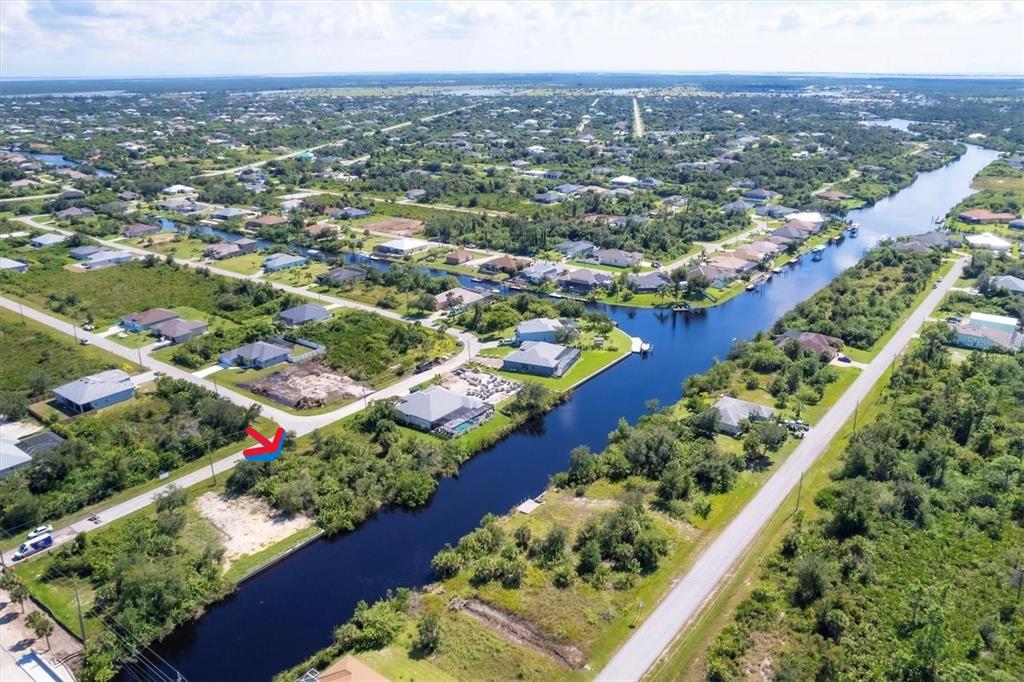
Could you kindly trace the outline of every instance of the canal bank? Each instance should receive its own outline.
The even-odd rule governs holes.
[[[859,236],[827,249],[819,262],[808,261],[776,276],[771,285],[738,297],[700,317],[689,318],[666,311],[597,306],[616,320],[624,331],[654,344],[657,352],[647,360],[634,355],[578,388],[572,400],[541,418],[530,421],[499,444],[466,463],[458,478],[442,480],[429,507],[417,511],[385,510],[353,533],[315,542],[252,579],[227,600],[211,607],[202,619],[180,629],[154,648],[190,680],[267,679],[330,642],[332,628],[348,619],[358,599],[374,600],[394,586],[418,586],[431,580],[429,561],[437,550],[473,529],[486,512],[502,513],[545,486],[550,475],[565,468],[570,448],[583,443],[600,450],[621,416],[632,422],[645,411],[645,402],[653,398],[664,404],[677,400],[684,377],[706,370],[717,357],[724,358],[733,342],[770,327],[783,313],[815,292],[860,258],[865,250],[885,235],[896,236],[929,231],[928,216],[942,214],[969,192],[971,177],[997,154],[971,146],[964,156],[944,168],[922,175],[913,185],[869,208],[852,211],[849,217],[862,225]],[[246,650],[245,657],[224,656],[224,652]]]

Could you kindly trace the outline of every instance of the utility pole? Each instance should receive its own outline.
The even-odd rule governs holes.
[[[24,325],[26,324],[23,310],[23,306],[21,302],[19,301],[18,306],[19,304],[19,310],[21,317],[22,324]]]
[[[78,618],[83,646],[86,644],[86,633],[82,611],[77,583],[77,578],[72,581],[75,594]]]
[[[855,409],[853,417],[853,434],[856,435],[857,429],[857,421],[860,401],[858,400],[855,405]]]
[[[798,493],[796,503],[796,507],[795,511],[799,511],[802,492],[802,483],[804,475],[802,472],[798,484]]]
[[[211,471],[211,475],[213,480],[213,485],[216,486],[217,482],[216,475],[212,458],[212,454],[208,446],[206,449],[209,463]]]

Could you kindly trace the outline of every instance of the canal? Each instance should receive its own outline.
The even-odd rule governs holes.
[[[941,169],[921,175],[913,185],[871,207],[850,212],[850,218],[860,224],[860,235],[828,248],[821,261],[805,260],[757,291],[740,296],[698,318],[689,319],[668,312],[603,306],[604,310],[629,333],[655,345],[651,358],[630,357],[577,389],[569,402],[528,424],[492,448],[467,461],[458,477],[442,480],[429,506],[416,512],[396,508],[382,511],[354,532],[331,539],[319,540],[241,585],[234,595],[213,607],[198,621],[181,628],[153,648],[190,681],[266,680],[330,643],[334,627],[346,621],[358,600],[375,601],[390,587],[423,585],[431,580],[430,559],[439,549],[473,529],[484,513],[504,513],[520,502],[542,491],[551,475],[567,467],[569,450],[580,443],[599,451],[621,416],[635,422],[652,398],[666,405],[679,399],[683,378],[707,369],[716,358],[724,358],[733,342],[769,328],[782,314],[829,283],[838,274],[858,261],[866,250],[884,236],[897,237],[931,230],[930,217],[943,215],[970,191],[971,177],[998,155],[971,145],[964,156]]]

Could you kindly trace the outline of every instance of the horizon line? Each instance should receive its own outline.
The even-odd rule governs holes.
[[[214,79],[243,78],[334,77],[357,76],[390,76],[463,75],[486,76],[533,75],[620,75],[669,76],[756,76],[841,78],[846,77],[879,78],[907,77],[920,78],[995,79],[1024,80],[1024,72],[983,72],[977,73],[955,72],[911,72],[773,71],[713,70],[687,71],[601,70],[588,70],[465,71],[426,70],[422,71],[369,70],[371,71],[319,72],[175,74],[147,75],[135,74],[83,76],[59,75],[5,76],[0,73],[0,82],[66,81],[139,80],[167,80],[179,78]]]

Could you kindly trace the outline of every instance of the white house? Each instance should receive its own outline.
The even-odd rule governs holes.
[[[431,245],[426,241],[408,237],[397,238],[377,245],[373,249],[375,253],[391,257],[404,257],[427,248]]]

